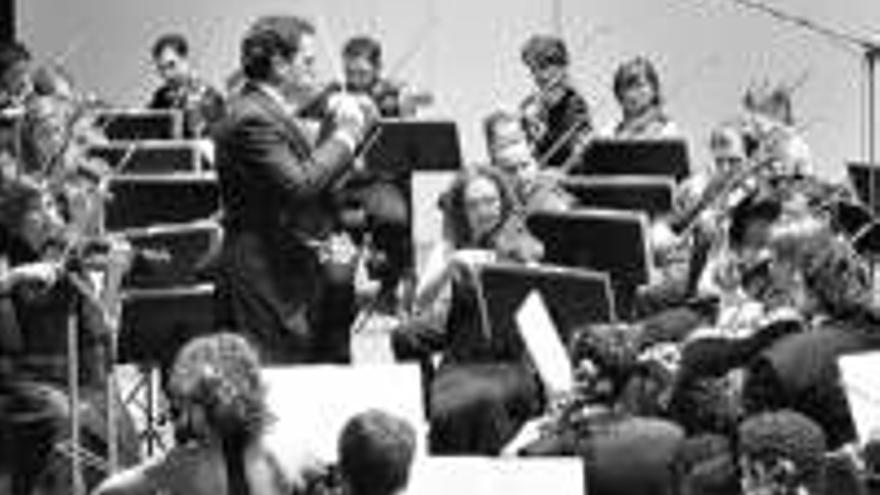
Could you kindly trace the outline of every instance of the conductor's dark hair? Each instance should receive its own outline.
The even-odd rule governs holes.
[[[241,44],[241,63],[244,74],[250,79],[264,81],[270,77],[273,58],[277,56],[287,59],[294,57],[299,51],[302,39],[306,35],[313,34],[315,30],[314,26],[305,19],[295,16],[270,16],[260,18],[250,27]]]
[[[153,45],[151,53],[154,59],[160,56],[166,49],[170,49],[175,53],[182,57],[187,57],[189,53],[189,45],[187,39],[182,34],[176,33],[171,33],[160,36]]]

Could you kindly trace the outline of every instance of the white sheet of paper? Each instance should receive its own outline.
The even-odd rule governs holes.
[[[864,443],[871,439],[880,436],[880,352],[868,352],[841,356],[838,360],[843,385],[860,443]]]
[[[521,335],[537,369],[538,373],[548,390],[554,392],[564,392],[572,390],[574,385],[573,371],[569,357],[562,343],[557,330],[546,305],[539,292],[533,290],[525,299],[516,314],[516,321]]]
[[[423,402],[421,373],[418,365],[372,365],[358,366],[336,365],[307,365],[263,369],[263,377],[267,387],[267,402],[269,411],[274,420],[266,434],[266,445],[279,459],[282,469],[290,479],[296,479],[303,467],[316,460],[327,463],[336,462],[338,437],[344,424],[354,415],[369,409],[381,409],[406,420],[420,433],[417,448],[420,452],[426,451],[424,437],[427,430]]]
[[[584,469],[582,460],[576,457],[560,458],[537,458],[519,459],[476,457],[430,457],[416,460],[412,469],[409,486],[405,491],[406,495],[444,495],[452,493],[458,495],[543,495],[547,494],[562,495],[581,495],[585,493]]]

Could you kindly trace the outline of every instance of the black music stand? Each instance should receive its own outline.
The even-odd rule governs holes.
[[[581,158],[570,171],[574,175],[640,175],[665,176],[680,180],[688,176],[690,172],[687,143],[681,139],[635,140],[607,139],[594,139],[584,152]]]
[[[105,206],[105,225],[107,230],[112,231],[137,227],[145,227],[158,224],[172,224],[189,222],[195,219],[207,218],[214,214],[220,206],[219,189],[216,174],[210,173],[196,174],[144,174],[120,175],[113,178],[110,183],[111,200]]]
[[[206,169],[209,164],[197,142],[190,140],[165,140],[167,141],[115,142],[90,146],[87,151],[89,156],[105,160],[111,167],[123,169],[125,174],[153,174],[196,173]]]
[[[100,112],[97,119],[98,125],[102,127],[108,139],[115,141],[132,141],[181,139],[183,135],[183,115],[180,110],[166,109],[107,109]]]
[[[403,173],[415,170],[426,171],[434,171],[455,170],[461,167],[462,157],[457,127],[453,121],[433,121],[390,119],[382,119],[365,145],[364,157],[368,169],[382,175],[398,176]]]
[[[638,287],[649,282],[652,264],[648,242],[648,219],[644,213],[594,209],[584,209],[567,212],[542,212],[531,215],[527,220],[529,229],[544,243],[546,261],[563,266],[576,267],[608,273],[614,290],[616,313],[621,319],[628,319],[633,315],[635,294]]]
[[[880,211],[880,165],[861,162],[852,162],[847,164],[848,177],[855,193],[859,200],[876,216]]]
[[[487,318],[490,329],[485,329],[493,342],[492,349],[509,349],[521,346],[521,337],[517,328],[516,313],[528,295],[535,289],[540,293],[560,334],[563,344],[567,345],[573,330],[587,323],[606,323],[615,320],[614,302],[607,274],[588,270],[547,265],[491,264],[478,268],[478,281]]]
[[[665,214],[672,210],[675,184],[673,178],[658,176],[580,176],[566,178],[561,185],[576,198],[580,207],[614,209],[632,211],[642,211],[653,217]]]

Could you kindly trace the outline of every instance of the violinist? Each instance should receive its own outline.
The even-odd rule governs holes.
[[[395,315],[400,307],[401,282],[406,279],[411,257],[409,209],[404,176],[364,170],[347,176],[340,191],[339,200],[343,211],[363,211],[364,225],[357,226],[370,233],[371,241],[367,264],[368,274],[379,282],[375,308],[379,311]],[[351,94],[367,96],[373,101],[380,116],[384,118],[414,118],[418,107],[417,97],[403,84],[389,80],[382,75],[383,63],[382,48],[378,41],[368,36],[356,36],[349,39],[343,47],[342,56],[346,91]]]
[[[148,107],[155,109],[180,109],[184,116],[184,132],[186,137],[193,138],[205,137],[209,132],[210,126],[222,117],[224,110],[224,102],[220,93],[209,84],[197,75],[189,59],[189,45],[185,37],[179,34],[167,34],[160,37],[153,45],[152,56],[157,72],[164,83],[154,93]]]
[[[569,56],[564,41],[556,36],[536,35],[528,39],[521,49],[521,59],[529,70],[536,86],[536,92],[525,99],[520,106],[528,135],[534,147],[535,156],[540,161],[542,166],[557,167],[564,163],[577,146],[577,137],[589,133],[592,128],[590,113],[586,100],[573,88],[568,74]]]
[[[59,468],[66,469],[67,462],[56,446],[68,441],[70,411],[65,393],[69,381],[67,335],[70,318],[74,314],[79,336],[80,374],[77,378],[80,384],[81,414],[84,431],[82,449],[102,457],[107,444],[105,416],[106,389],[108,321],[103,309],[82,293],[84,277],[78,260],[66,260],[54,255],[68,246],[63,234],[67,227],[51,196],[26,178],[19,181],[5,181],[0,196],[0,315],[0,407],[0,434],[4,448],[11,446],[15,452],[12,468],[14,482],[24,494],[39,485],[47,493],[69,493],[70,473],[53,472]],[[137,458],[136,445],[130,423],[124,423],[124,417],[121,430],[127,437],[122,450],[124,463]],[[74,475],[83,478],[91,486],[102,473],[97,469],[87,469]]]
[[[622,139],[654,139],[676,137],[680,136],[681,132],[665,111],[660,81],[656,68],[647,58],[637,57],[620,65],[615,73],[613,84],[614,94],[621,108],[622,118],[613,130],[613,136]]]
[[[400,83],[383,78],[381,72],[383,67],[382,48],[378,41],[368,36],[356,36],[351,38],[345,43],[342,53],[345,82],[345,89],[351,93],[366,94],[373,99],[382,117],[415,117],[417,107],[407,93],[405,86]]]
[[[773,174],[780,176],[799,177],[815,175],[810,147],[802,135],[796,129],[790,88],[783,85],[772,86],[768,84],[750,86],[743,98],[743,106],[746,112],[745,123],[751,138],[758,144],[766,148],[773,156],[774,161]]]
[[[0,45],[0,113],[7,114],[22,113],[24,105],[33,90],[33,82],[31,76],[31,56],[26,46],[18,42],[5,42]]]
[[[488,115],[483,122],[487,151],[491,165],[499,171],[508,180],[510,188],[515,194],[527,213],[538,211],[556,211],[567,210],[575,204],[574,198],[564,190],[559,182],[559,178],[540,170],[525,132],[522,121],[516,113],[499,110]]]

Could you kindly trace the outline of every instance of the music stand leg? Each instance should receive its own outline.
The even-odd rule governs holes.
[[[79,346],[78,321],[75,308],[71,308],[68,314],[67,322],[68,380],[68,397],[70,410],[71,446],[70,464],[71,490],[71,495],[85,495],[84,481],[81,475],[82,465],[80,454],[81,436],[80,427],[81,423],[79,397]]]

